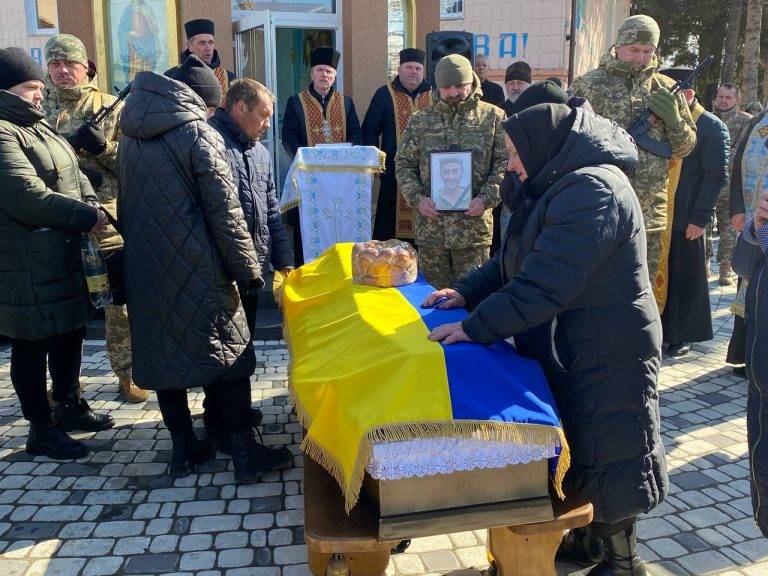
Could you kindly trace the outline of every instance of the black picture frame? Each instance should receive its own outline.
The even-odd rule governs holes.
[[[472,169],[473,165],[473,152],[469,150],[451,150],[449,151],[434,151],[430,153],[430,196],[435,204],[435,209],[439,212],[466,212],[473,197]],[[459,194],[454,198],[453,190],[446,190],[445,179],[448,175],[453,180],[458,178]]]

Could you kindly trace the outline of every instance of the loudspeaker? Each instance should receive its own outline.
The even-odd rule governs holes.
[[[472,50],[473,44],[473,33],[462,31],[439,31],[426,34],[426,80],[435,88],[434,72],[437,62],[443,57],[450,54],[459,54],[467,58],[474,65]]]

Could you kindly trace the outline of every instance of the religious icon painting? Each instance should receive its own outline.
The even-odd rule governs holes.
[[[449,212],[454,211],[467,211],[472,197],[472,152],[467,149],[447,152],[431,152],[430,157],[431,187],[430,193],[437,211]]]
[[[178,0],[92,0],[94,23],[96,29],[97,49],[95,58],[102,90],[109,92],[121,90],[127,86],[139,71],[151,71],[160,73],[178,64],[179,45],[178,28]]]

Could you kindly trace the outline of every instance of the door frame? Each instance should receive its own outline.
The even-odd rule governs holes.
[[[255,28],[264,27],[265,78],[269,90],[276,94],[277,69],[276,46],[276,32],[277,28],[308,29],[325,29],[334,31],[335,49],[343,54],[343,37],[341,7],[341,0],[337,4],[337,12],[333,14],[320,13],[281,12],[269,10],[256,11],[233,22],[232,29],[236,48],[239,41],[239,34]],[[268,137],[274,177],[284,177],[279,172],[279,152],[280,132],[282,128],[280,120],[276,112]],[[343,87],[344,77],[343,56],[342,63],[337,72],[336,87]],[[240,70],[239,56],[240,50],[235,50],[236,68]],[[275,181],[278,191],[282,190],[283,182]]]

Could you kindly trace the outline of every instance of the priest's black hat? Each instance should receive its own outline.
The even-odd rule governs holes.
[[[505,83],[514,80],[521,80],[528,83],[532,82],[531,67],[525,61],[517,61],[508,66],[505,73]]]
[[[318,46],[311,52],[310,65],[312,67],[320,65],[324,65],[329,66],[335,69],[337,68],[340,57],[340,53],[330,46]]]
[[[416,48],[405,48],[399,52],[400,63],[401,65],[410,62],[415,62],[424,65],[426,55],[424,51],[420,49]]]
[[[197,19],[186,22],[184,25],[187,38],[187,40],[198,34],[207,34],[214,35],[214,24],[211,20],[205,19]]]

